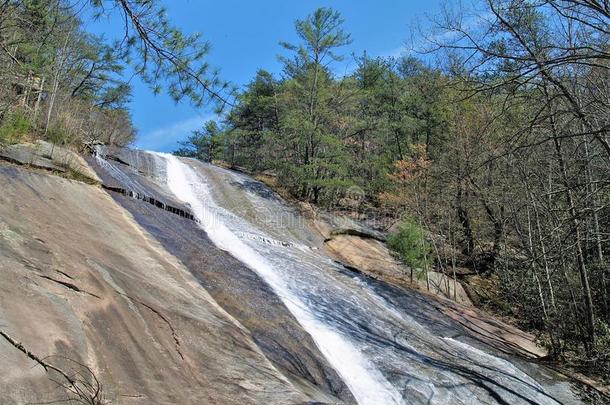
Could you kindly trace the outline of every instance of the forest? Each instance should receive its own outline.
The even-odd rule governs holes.
[[[177,102],[185,101],[195,106],[212,105],[219,109],[226,105],[232,89],[228,82],[220,80],[218,71],[212,69],[206,61],[210,46],[199,34],[185,34],[173,24],[161,2],[144,0],[0,0],[0,143],[9,144],[40,139],[81,150],[92,144],[127,145],[135,140],[136,130],[132,122],[129,104],[132,100],[132,80],[136,78],[149,86],[153,93],[165,93]],[[110,23],[119,22],[121,35],[117,38],[94,35],[87,30],[87,23],[98,22]]]
[[[75,11],[59,2],[37,1],[2,1],[0,5],[0,142],[15,143],[28,137],[43,138],[55,143],[77,146],[94,141],[121,144],[127,144],[136,137],[127,106],[131,90],[129,84],[119,76],[125,70],[118,53],[101,39],[84,31],[82,23]]]
[[[433,29],[420,33],[424,45],[398,58],[343,54],[341,48],[352,41],[339,12],[324,7],[294,23],[299,43],[281,43],[283,71],[278,76],[260,69],[221,120],[208,122],[192,134],[176,153],[228,165],[275,178],[274,184],[293,198],[332,210],[346,212],[392,233],[388,242],[407,265],[423,270],[432,267],[454,277],[471,270],[485,279],[487,290],[478,304],[512,319],[525,329],[535,332],[550,351],[550,357],[602,376],[610,376],[610,273],[608,269],[610,203],[610,59],[609,40],[610,4],[599,1],[488,0],[476,16],[448,6],[433,23]],[[356,66],[351,73],[337,74],[336,65],[351,57]]]
[[[280,42],[282,71],[279,75],[260,69],[245,88],[236,89],[205,61],[210,47],[199,35],[187,35],[174,26],[158,0],[0,0],[0,146],[41,139],[82,151],[96,144],[129,146],[137,136],[129,110],[132,77],[136,76],[157,93],[167,93],[175,100],[215,108],[220,116],[193,133],[175,153],[259,174],[289,197],[331,211],[339,211],[390,233],[388,243],[405,264],[422,272],[432,267],[454,278],[473,273],[485,280],[485,290],[477,304],[532,331],[549,350],[551,358],[606,378],[610,375],[610,55],[610,2],[599,0],[484,0],[475,12],[448,5],[425,29],[415,30],[416,46],[399,57],[372,57],[366,53],[347,56],[342,49],[352,41],[339,12],[323,7],[294,22],[298,43]],[[121,21],[125,36],[113,41],[88,33],[83,22],[103,18]],[[354,68],[346,73],[340,67],[348,58]]]

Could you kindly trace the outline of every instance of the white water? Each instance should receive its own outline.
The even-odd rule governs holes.
[[[473,346],[471,341],[463,342],[461,328],[443,322],[437,315],[437,310],[425,300],[418,301],[417,294],[402,294],[346,272],[319,249],[322,242],[309,230],[299,214],[250,177],[213,166],[160,154],[152,154],[130,151],[117,157],[129,164],[125,165],[107,161],[98,153],[98,164],[110,176],[132,191],[144,191],[149,195],[174,195],[188,204],[213,242],[249,266],[271,287],[318,345],[320,351],[335,369],[358,401],[363,404],[390,404],[405,403],[447,404],[492,403],[556,404],[553,394],[560,393],[562,403],[577,403],[565,383],[542,381],[527,373],[533,368],[506,359],[482,345]]]
[[[216,246],[227,251],[259,274],[272,288],[303,327],[312,337],[322,353],[347,385],[359,404],[381,405],[402,404],[403,400],[401,395],[376,367],[348,338],[329,326],[319,321],[305,303],[290,291],[286,281],[263,256],[247,245],[234,233],[226,227],[218,214],[222,209],[215,204],[205,183],[193,169],[174,156],[165,154],[161,155],[167,160],[167,184],[169,189],[179,199],[189,204],[194,214],[199,220],[202,227]]]
[[[116,167],[110,162],[105,159],[102,152],[101,152],[98,147],[98,151],[95,155],[96,160],[99,165],[105,169],[113,178],[123,184],[126,188],[130,190],[138,193],[145,194],[145,188],[140,185],[136,180],[133,180],[122,171]]]

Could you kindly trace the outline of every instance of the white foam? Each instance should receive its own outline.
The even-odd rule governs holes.
[[[329,326],[319,321],[305,304],[290,291],[286,282],[261,255],[247,245],[234,233],[224,225],[220,216],[215,214],[220,210],[211,198],[209,188],[193,169],[172,155],[160,154],[167,160],[167,184],[169,189],[179,199],[189,204],[194,214],[214,244],[220,248],[227,251],[256,272],[269,284],[306,331],[310,334],[322,353],[347,385],[359,404],[377,405],[382,404],[403,404],[401,395],[365,355],[359,350],[343,335]]]

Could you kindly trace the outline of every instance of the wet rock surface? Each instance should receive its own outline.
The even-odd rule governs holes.
[[[219,304],[246,327],[261,350],[286,377],[301,390],[317,401],[330,403],[341,402],[354,403],[353,397],[332,367],[330,367],[312,340],[281,302],[275,293],[250,269],[229,254],[215,247],[197,223],[168,212],[162,212],[154,205],[144,204],[136,199],[120,193],[111,193],[112,197],[130,212],[141,226],[157,238],[166,249],[182,261],[201,284]],[[190,208],[167,194],[155,179],[153,160],[147,162],[145,156],[138,156],[137,161],[120,150],[106,152],[116,157],[113,164],[129,177],[130,181],[137,189],[162,201],[166,204],[186,210]],[[118,184],[117,179],[92,162],[93,167],[98,167],[105,184]]]
[[[574,403],[578,401],[569,384],[559,375],[520,359],[521,354],[512,348],[513,342],[508,337],[511,328],[498,321],[462,311],[463,307],[434,300],[425,295],[345,272],[344,267],[336,265],[323,251],[324,240],[312,232],[297,211],[272,194],[265,193],[250,177],[191,160],[168,159],[167,185],[191,206],[214,242],[245,262],[279,292],[284,303],[296,316],[360,403],[453,403],[457,402],[508,403]],[[505,350],[494,348],[494,339],[506,345]],[[448,326],[442,331],[435,326],[439,321]]]

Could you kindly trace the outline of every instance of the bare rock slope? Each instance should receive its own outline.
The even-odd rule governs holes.
[[[347,266],[377,279],[409,288],[420,288],[440,297],[449,298],[463,305],[472,306],[472,303],[461,284],[442,273],[433,271],[424,272],[420,270],[414,270],[414,276],[412,282],[410,276],[410,270],[396,259],[385,244],[384,235],[344,216],[330,214],[309,208],[305,212],[311,223],[312,227],[323,237],[327,251],[340,262]]]
[[[76,395],[98,395],[113,403],[304,403],[309,399],[285,379],[260,351],[245,328],[217,304],[180,262],[168,253],[145,231],[106,193],[98,187],[42,173],[35,173],[9,165],[0,165],[0,365],[0,403],[21,403],[60,400]]]

